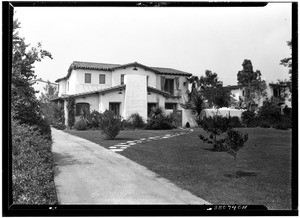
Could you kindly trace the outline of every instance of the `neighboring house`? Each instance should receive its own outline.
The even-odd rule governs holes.
[[[291,107],[291,103],[290,98],[291,100],[291,94],[289,88],[289,84],[285,83],[267,83],[267,87],[266,92],[267,92],[267,96],[260,99],[256,104],[258,108],[262,106],[264,100],[269,99],[274,102],[279,106],[282,108],[286,107],[284,106]],[[237,102],[241,100],[243,101],[245,97],[245,88],[241,86],[237,85],[232,85],[234,86],[227,86],[224,88],[230,89],[232,96]]]
[[[169,68],[149,67],[136,62],[122,65],[116,64],[111,64],[84,62],[74,61],[70,66],[66,76],[55,81],[59,84],[58,98],[53,100],[60,103],[64,106],[66,122],[67,125],[67,101],[70,96],[74,97],[76,105],[75,119],[79,120],[85,108],[91,111],[95,110],[102,113],[106,110],[112,110],[115,114],[127,119],[132,113],[138,113],[142,116],[144,120],[147,120],[151,108],[155,106],[161,106],[165,108],[167,113],[175,112],[178,126],[184,126],[188,121],[192,126],[196,125],[190,110],[183,109],[180,104],[187,102],[188,85],[187,78],[193,74]]]
[[[41,93],[45,93],[45,89],[44,89],[48,83],[48,81],[45,81],[40,78],[38,79],[36,79],[32,81],[33,87],[36,91],[37,91],[39,92],[35,94],[38,99],[40,98],[41,94]],[[54,86],[59,86],[57,85],[59,84],[55,83],[50,82],[50,84]]]

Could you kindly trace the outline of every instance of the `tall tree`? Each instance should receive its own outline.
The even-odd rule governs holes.
[[[291,57],[285,58],[280,61],[280,65],[282,65],[289,68],[290,80],[291,82],[292,76],[292,55],[291,53]],[[290,48],[292,52],[292,41],[287,41],[287,44]],[[292,85],[293,84],[289,83],[289,88],[292,93]]]
[[[35,95],[35,91],[32,85],[32,81],[35,77],[34,67],[34,63],[41,60],[46,57],[52,58],[51,54],[47,51],[42,49],[40,42],[37,47],[29,48],[29,45],[25,43],[25,39],[20,37],[18,30],[20,27],[20,23],[18,20],[14,20],[13,25],[13,41],[12,64],[11,91],[11,100],[12,118],[18,120],[22,123],[25,123],[31,125],[39,125],[43,122],[40,109],[39,103]]]
[[[254,72],[252,64],[250,60],[245,59],[242,65],[243,66],[243,70],[239,71],[237,75],[238,85],[244,87],[245,95],[245,100],[244,98],[246,108],[249,110],[253,110],[254,105],[262,98],[260,97],[266,96],[266,83],[261,77],[261,73],[258,69]]]
[[[214,106],[218,108],[223,107],[228,107],[230,102],[230,91],[226,89],[224,89],[222,81],[220,81],[219,82],[217,73],[214,73],[209,70],[206,70],[205,75],[206,76],[201,76],[199,80],[200,91],[203,95],[204,99],[207,101],[208,107],[210,107]]]
[[[58,97],[58,92],[57,87],[56,85],[52,85],[50,81],[48,79],[47,84],[44,88],[45,92],[46,93],[41,93],[40,100],[43,103],[50,103],[51,99]]]

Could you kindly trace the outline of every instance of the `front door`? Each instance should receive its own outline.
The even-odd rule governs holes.
[[[119,116],[120,116],[120,103],[109,103],[109,110],[114,112],[114,115]]]
[[[176,124],[178,127],[182,127],[182,110],[175,110],[173,113],[175,114],[176,120]]]

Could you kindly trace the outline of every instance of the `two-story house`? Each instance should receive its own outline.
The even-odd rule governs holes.
[[[165,108],[167,113],[174,112],[177,114],[177,126],[184,126],[188,121],[192,126],[196,124],[190,110],[186,110],[181,107],[180,103],[185,103],[188,99],[187,95],[188,91],[188,85],[187,78],[193,74],[169,68],[149,67],[136,62],[122,65],[118,64],[111,64],[84,62],[74,61],[70,66],[66,76],[55,81],[59,84],[59,97],[54,100],[64,105],[66,124],[67,122],[67,101],[69,96],[75,97],[76,106],[75,119],[79,120],[84,108],[90,111],[95,110],[102,113],[106,110],[110,110],[126,119],[133,113],[138,113],[142,116],[144,120],[147,120],[151,108],[155,106],[160,106]]]
[[[278,105],[282,109],[286,106],[290,108],[291,108],[291,93],[289,89],[289,84],[285,82],[282,82],[278,83],[267,83],[266,91],[267,95],[266,96],[259,99],[256,103],[256,107],[258,108],[262,106],[264,100],[268,99],[272,101]],[[232,85],[234,86],[230,86],[224,87],[231,91],[231,94],[236,101],[239,101],[244,100],[246,93],[245,87],[244,87],[237,85]]]

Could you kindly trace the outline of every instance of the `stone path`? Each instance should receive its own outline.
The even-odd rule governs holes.
[[[190,129],[179,133],[170,134],[166,134],[162,136],[153,136],[146,138],[142,138],[137,140],[129,141],[117,144],[109,147],[109,150],[116,152],[120,152],[131,146],[147,142],[155,140],[165,139],[173,137],[177,137],[178,136],[187,134],[195,130],[191,129]]]

